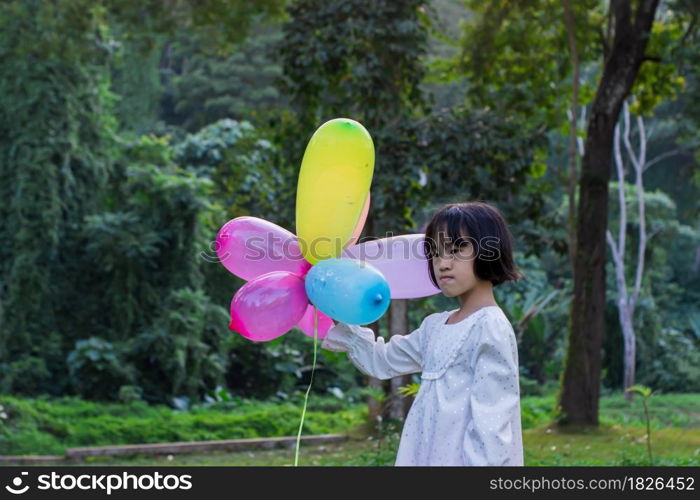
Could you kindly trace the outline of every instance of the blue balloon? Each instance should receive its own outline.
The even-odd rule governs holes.
[[[391,297],[388,283],[380,271],[370,264],[353,259],[345,258],[329,258],[321,261],[314,265],[305,276],[305,287],[308,298],[320,311],[335,320],[349,324],[361,325],[371,323],[380,318],[386,311],[390,304]]]

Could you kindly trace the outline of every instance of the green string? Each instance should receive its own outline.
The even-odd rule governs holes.
[[[298,462],[300,443],[300,439],[305,416],[309,394],[312,386],[314,373],[315,372],[317,353],[317,314],[315,306],[313,309],[314,313],[314,352],[312,369],[310,382],[305,395],[304,403],[301,420],[297,436],[294,466],[298,466]]]

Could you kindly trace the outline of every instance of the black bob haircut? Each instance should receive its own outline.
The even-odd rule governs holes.
[[[474,272],[478,279],[491,282],[494,287],[508,281],[515,281],[524,277],[516,268],[512,256],[513,238],[500,211],[494,206],[484,202],[449,203],[440,208],[428,223],[425,230],[424,252],[428,260],[430,278],[434,285],[439,288],[433,270],[432,259],[438,255],[438,249],[445,245],[453,245],[459,247],[470,244],[475,248]]]

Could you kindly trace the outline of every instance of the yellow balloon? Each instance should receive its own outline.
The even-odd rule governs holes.
[[[374,168],[374,146],[370,134],[359,122],[345,118],[337,118],[324,123],[315,131],[306,148],[302,162],[298,180],[296,204],[296,232],[302,253],[306,260],[313,264],[325,259],[339,257],[349,241],[360,218],[368,195]]]

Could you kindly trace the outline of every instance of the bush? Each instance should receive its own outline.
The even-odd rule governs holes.
[[[134,377],[133,368],[125,363],[122,352],[109,341],[96,337],[76,341],[74,350],[70,352],[67,358],[67,362],[71,379],[79,394],[91,399],[106,400],[116,399],[120,386],[131,383]]]
[[[0,404],[7,416],[0,424],[0,454],[61,454],[68,447],[206,440],[290,436],[297,435],[302,409],[301,402],[282,403],[236,399],[215,404],[210,407],[196,406],[186,411],[177,411],[161,405],[150,406],[140,400],[126,404],[89,402],[76,398],[51,399],[44,397],[33,399],[22,399],[9,396],[0,396]],[[366,406],[356,405],[331,412],[308,408],[302,434],[344,433],[366,420]],[[319,398],[318,405],[328,408],[335,398]],[[228,405],[226,410],[216,406],[222,404]]]

